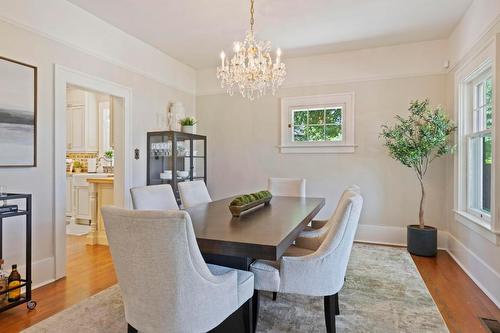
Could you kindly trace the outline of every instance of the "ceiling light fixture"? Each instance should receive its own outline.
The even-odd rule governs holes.
[[[221,83],[221,87],[226,89],[227,93],[232,96],[235,89],[238,89],[242,96],[251,100],[265,95],[267,89],[271,88],[273,96],[286,77],[286,69],[285,64],[281,62],[281,49],[277,49],[274,64],[270,55],[271,49],[271,43],[268,41],[256,41],[253,28],[254,24],[254,0],[250,0],[250,29],[246,34],[244,42],[237,41],[233,43],[233,56],[231,60],[226,61],[226,55],[223,50],[220,55],[221,60],[221,64],[217,69],[217,77]]]

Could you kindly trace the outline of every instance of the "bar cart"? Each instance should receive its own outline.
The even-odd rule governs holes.
[[[32,271],[31,273],[32,261],[31,255],[32,247],[31,241],[32,235],[32,198],[31,194],[16,194],[10,193],[5,195],[0,195],[0,201],[5,202],[12,200],[25,199],[25,210],[20,209],[12,212],[0,213],[0,258],[2,258],[3,252],[3,223],[5,223],[4,219],[17,216],[24,216],[26,225],[26,261],[25,265],[26,269],[26,278],[21,280],[21,284],[18,286],[0,293],[3,294],[7,293],[11,290],[21,288],[25,288],[25,292],[21,294],[21,298],[17,301],[11,302],[5,301],[0,303],[0,313],[21,304],[26,303],[29,310],[33,310],[37,305],[36,301],[32,300]]]
[[[147,185],[171,184],[178,203],[181,203],[177,186],[179,182],[199,180],[207,181],[206,173],[207,171],[207,140],[206,136],[188,133],[173,131],[160,131],[156,132],[147,132]]]

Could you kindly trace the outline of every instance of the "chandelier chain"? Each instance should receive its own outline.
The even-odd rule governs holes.
[[[250,21],[250,29],[253,33],[254,19],[254,0],[251,0],[250,3],[251,3],[250,8],[250,12],[251,16]]]

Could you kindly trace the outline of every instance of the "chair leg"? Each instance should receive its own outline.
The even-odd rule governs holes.
[[[253,322],[254,324],[253,309],[253,297],[252,297],[244,303],[243,308],[243,320],[244,330],[242,330],[246,333],[254,333]]]
[[[128,323],[127,333],[138,333],[138,330],[134,328],[134,327],[129,324]]]
[[[277,292],[273,292],[273,296],[272,300],[275,301],[276,301],[277,297]]]
[[[258,320],[259,310],[259,290],[254,290],[254,293],[252,297],[252,302],[253,310],[252,308],[253,320],[253,332],[257,331],[256,330]]]
[[[336,333],[335,316],[336,310],[335,295],[330,295],[328,296],[324,296],[324,310],[326,327],[327,333]]]
[[[339,298],[339,297],[338,293],[334,295],[335,299],[335,315],[340,315]]]

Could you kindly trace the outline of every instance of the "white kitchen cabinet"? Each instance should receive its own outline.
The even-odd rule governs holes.
[[[87,182],[87,178],[105,178],[113,175],[99,173],[97,174],[82,173],[78,174],[68,174],[67,177],[66,206],[66,215],[71,218],[72,223],[76,223],[89,224],[91,219],[89,188],[89,183]]]
[[[69,152],[98,152],[99,138],[98,124],[99,123],[96,97],[94,93],[71,89],[68,90],[67,99],[66,128],[67,150]]]
[[[66,178],[66,198],[65,213],[66,217],[71,217],[73,208],[72,195],[73,188],[72,185],[72,175],[67,175]]]
[[[87,186],[83,187],[76,187],[75,190],[76,198],[75,196],[76,203],[76,207],[75,214],[77,219],[86,220],[90,220],[89,197],[89,192],[88,183]]]
[[[86,152],[85,137],[85,128],[86,124],[85,119],[85,106],[76,106],[74,107],[68,107],[67,112],[67,116],[69,120],[68,135],[69,140],[68,143],[68,150],[74,152]]]

